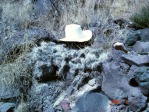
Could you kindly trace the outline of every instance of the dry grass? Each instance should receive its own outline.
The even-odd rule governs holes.
[[[10,23],[14,22],[18,23],[17,22],[21,23],[21,27],[23,28],[27,27],[30,22],[31,24],[31,16],[33,13],[33,6],[31,0],[24,0],[16,2],[12,1],[11,3],[9,0],[7,1],[5,1],[1,4],[0,5],[1,7],[2,5],[3,10],[2,14],[2,18],[3,22]]]
[[[14,111],[15,112],[29,112],[28,105],[27,103],[22,100],[21,100],[20,104],[18,106]]]
[[[12,87],[16,87],[20,86],[20,83],[17,81],[21,80],[18,78],[23,77],[30,77],[31,70],[30,72],[31,67],[27,64],[23,58],[24,57],[20,57],[12,63],[4,64],[0,65],[0,73],[1,71],[0,78],[3,80],[0,80],[0,87],[6,87],[2,85],[7,85],[8,87],[8,85]],[[23,83],[23,80],[22,81]]]
[[[59,30],[60,33],[59,33],[58,37],[60,37],[65,34],[61,33],[64,32],[64,27],[68,24],[74,23],[79,24],[85,29],[91,27],[88,25],[92,24],[96,24],[96,25],[100,23],[98,22],[103,22],[104,25],[104,22],[106,22],[107,18],[108,20],[110,16],[109,11],[110,6],[111,2],[111,0],[104,1],[104,0],[99,1],[97,0],[91,0],[93,1],[87,0],[75,0],[77,1],[72,1],[68,3],[67,2],[64,6],[64,10],[61,16],[60,23],[61,28]],[[105,21],[101,21],[104,20],[105,20]]]
[[[60,38],[64,36],[64,27],[68,24],[74,23],[79,24],[85,29],[90,27],[91,24],[103,24],[107,22],[107,21],[110,17],[110,8],[113,0],[91,0],[93,1],[87,0],[82,0],[68,1],[64,0],[60,2],[59,2],[58,6],[60,6],[63,8],[60,10],[56,9],[61,13],[55,14],[54,18],[53,16],[54,15],[50,13],[55,13],[55,10],[54,10],[51,12],[49,12],[49,16],[43,17],[45,16],[40,16],[36,22],[41,27],[43,27],[50,31],[54,34],[56,38]]]

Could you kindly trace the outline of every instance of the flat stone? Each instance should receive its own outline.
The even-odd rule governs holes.
[[[132,65],[142,66],[147,65],[149,64],[149,55],[139,55],[129,54],[125,54],[121,56],[123,57],[122,58],[127,64]]]
[[[145,42],[137,41],[133,47],[134,48],[132,49],[138,53],[149,53],[149,42]]]

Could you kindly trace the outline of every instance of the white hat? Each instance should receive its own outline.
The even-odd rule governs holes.
[[[67,25],[65,28],[65,37],[61,39],[59,39],[59,41],[74,42],[82,42],[89,41],[92,37],[92,32],[89,30],[84,30],[83,32],[80,26],[81,25],[73,24],[69,24],[71,25]]]

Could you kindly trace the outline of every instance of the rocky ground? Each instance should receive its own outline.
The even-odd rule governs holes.
[[[25,0],[21,1],[13,0],[7,1],[3,0],[3,2],[0,1],[0,71],[0,112],[149,112],[149,104],[148,100],[149,96],[149,36],[149,28],[140,29],[136,29],[126,17],[129,12],[123,13],[122,18],[117,18],[122,12],[118,13],[118,2],[108,0],[105,6],[103,1],[93,1],[101,7],[102,13],[106,12],[101,5],[109,11],[108,4],[112,4],[113,8],[110,9],[112,15],[107,17],[106,22],[102,21],[96,21],[95,16],[92,22],[73,21],[72,18],[68,23],[74,22],[80,24],[83,29],[90,29],[93,33],[93,37],[90,42],[77,43],[73,42],[69,43],[65,42],[59,42],[57,39],[64,36],[64,26],[66,25],[61,23],[64,18],[60,21],[58,17],[65,16],[63,11],[68,4],[63,8],[65,1],[61,0],[57,1],[45,0],[41,2],[41,0]],[[123,6],[123,10],[132,7],[126,7],[133,4],[133,2],[129,4],[125,0],[119,7]],[[85,1],[81,1],[82,9],[86,6]],[[93,7],[87,5],[90,9]],[[15,6],[18,6],[18,12]],[[112,11],[116,8],[116,12]],[[46,21],[49,26],[46,25]],[[10,9],[13,11],[8,11]]]

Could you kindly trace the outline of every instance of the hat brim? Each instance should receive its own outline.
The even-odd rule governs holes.
[[[92,32],[89,30],[84,30],[83,32],[82,30],[83,36],[81,38],[75,39],[70,38],[72,37],[67,37],[60,39],[59,40],[59,41],[72,42],[84,42],[89,41],[92,37]]]

